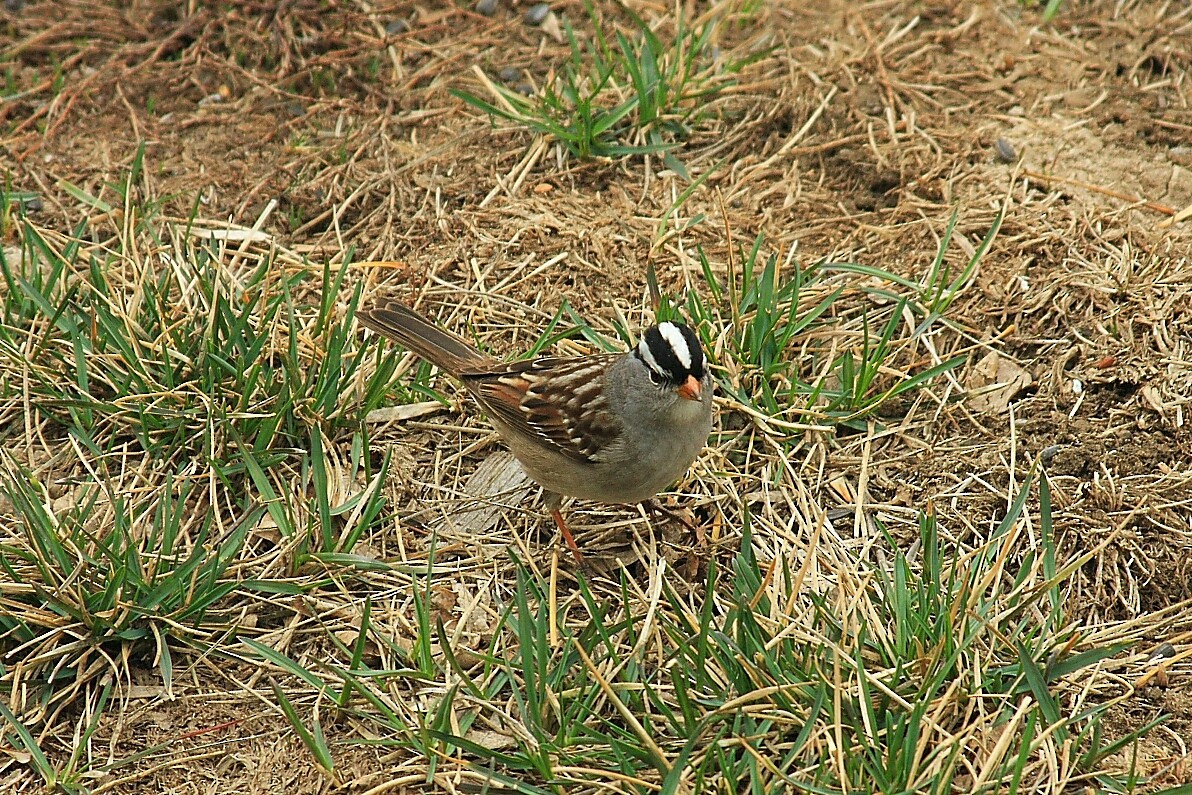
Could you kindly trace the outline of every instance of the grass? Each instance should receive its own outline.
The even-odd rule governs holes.
[[[390,356],[368,375],[361,401],[346,406],[339,398],[346,385],[363,373],[364,358],[348,325],[333,314],[347,268],[322,270],[317,303],[300,305],[294,294],[312,277],[308,268],[291,269],[267,257],[243,268],[225,264],[232,255],[224,246],[191,242],[185,229],[169,229],[170,239],[158,238],[150,206],[133,206],[133,185],[140,175],[139,158],[125,182],[113,187],[130,224],[157,247],[156,268],[128,259],[128,251],[102,256],[82,252],[85,224],[76,229],[75,238],[61,245],[25,224],[19,260],[0,257],[0,273],[5,285],[0,354],[9,364],[6,390],[24,389],[40,411],[83,445],[99,450],[107,440],[128,440],[166,462],[194,459],[213,466],[219,479],[228,484],[245,471],[245,454],[279,460],[297,448],[308,448],[326,434],[350,427],[362,433],[359,416],[380,404],[397,362]],[[117,209],[105,200],[87,196],[88,204],[103,213]],[[359,286],[347,298],[349,310],[361,300]]]
[[[616,598],[598,597],[583,579],[554,624],[549,586],[523,565],[488,646],[465,667],[441,621],[425,606],[436,576],[432,566],[417,586],[416,638],[387,671],[362,664],[365,643],[393,645],[364,617],[356,644],[340,646],[334,658],[313,669],[255,642],[247,652],[305,684],[305,701],[371,726],[369,733],[428,760],[427,784],[438,763],[452,763],[479,785],[536,795],[603,783],[628,792],[708,791],[765,793],[778,791],[989,792],[1035,788],[1055,763],[1066,772],[1058,787],[1090,784],[1108,792],[1131,792],[1139,780],[1103,771],[1101,765],[1156,724],[1108,741],[1100,725],[1113,700],[1087,706],[1076,696],[1080,681],[1122,646],[1085,644],[1062,610],[1065,579],[1093,554],[1059,562],[1050,534],[1050,494],[1045,475],[1038,480],[1040,549],[1016,566],[1003,553],[1033,520],[1024,513],[1032,483],[1025,485],[1000,523],[964,550],[947,549],[931,513],[920,514],[918,536],[909,546],[887,535],[889,557],[866,566],[834,569],[831,551],[819,550],[797,570],[783,560],[758,558],[747,523],[741,549],[722,567],[713,560],[700,582],[688,584],[654,571],[648,588],[622,574]],[[286,710],[319,765],[334,778],[338,743],[330,743],[319,722],[306,727],[291,704]],[[435,693],[431,709],[412,708],[427,691]],[[1015,739],[992,745],[987,739],[1005,735]]]
[[[708,111],[706,106],[750,59],[722,63],[713,53],[717,20],[691,25],[680,10],[675,13],[670,35],[659,35],[645,19],[623,5],[618,10],[629,20],[628,33],[614,27],[592,3],[585,3],[591,36],[578,36],[568,20],[562,22],[571,55],[528,97],[478,74],[494,101],[490,102],[467,90],[452,89],[454,96],[496,118],[502,118],[556,141],[576,158],[616,158],[647,154],[667,154],[667,163],[685,173],[679,161],[670,153]]]
[[[694,318],[713,357],[721,401],[719,433],[683,484],[699,532],[580,505],[578,523],[604,573],[570,572],[555,565],[531,508],[469,491],[470,472],[495,448],[484,423],[472,412],[383,425],[366,419],[372,408],[432,397],[427,366],[360,340],[351,321],[374,272],[352,265],[350,251],[315,266],[265,234],[242,238],[190,216],[168,219],[138,154],[119,182],[100,187],[71,167],[69,147],[25,148],[22,167],[45,180],[40,193],[6,189],[0,206],[0,733],[11,787],[88,793],[169,788],[171,774],[216,776],[234,790],[238,764],[264,776],[305,770],[301,749],[329,781],[362,791],[435,788],[480,792],[1010,792],[1147,791],[1183,775],[1180,757],[1154,764],[1164,701],[1141,689],[1149,645],[1160,636],[1179,644],[1186,604],[1125,620],[1089,621],[1090,601],[1113,602],[1098,585],[1116,566],[1154,574],[1145,557],[1178,552],[1183,462],[1164,460],[1164,479],[1121,478],[1113,455],[1089,478],[1015,459],[1040,437],[1007,417],[1007,442],[957,450],[976,425],[956,402],[959,372],[974,351],[998,347],[976,335],[994,322],[974,289],[1002,216],[972,253],[959,257],[951,244],[962,214],[970,223],[988,205],[978,198],[948,217],[920,191],[879,221],[902,253],[920,218],[945,231],[921,267],[875,268],[895,246],[861,244],[859,262],[802,261],[747,199],[733,209],[763,229],[749,244],[696,250],[687,290],[658,309]],[[467,198],[494,171],[445,146],[441,158],[407,162],[409,149],[439,146],[451,109],[432,105],[462,53],[475,54],[477,27],[457,7],[419,27],[392,53],[402,108],[343,98],[352,74],[339,66],[383,64],[354,23],[319,28],[329,9],[292,14],[291,32],[245,5],[226,24],[243,62],[261,84],[336,95],[336,120],[381,117],[394,128],[363,126],[366,157],[349,158],[347,137],[332,150],[290,137],[287,169],[309,158],[358,188],[328,211],[337,238],[527,245],[525,262],[554,243],[531,243],[542,199],[560,220],[593,205],[510,187],[508,207],[481,217]],[[940,195],[980,196],[981,174],[936,118],[986,117],[970,70],[940,69],[932,82],[965,99],[964,111],[921,115],[915,135],[878,134],[865,113],[829,87],[821,126],[801,128],[799,93],[875,67],[881,83],[913,106],[923,57],[941,53],[936,26],[879,25],[869,11],[850,18],[879,36],[865,47],[854,32],[781,61],[739,102],[743,124],[717,128],[733,168],[716,175],[730,198],[792,175],[827,175],[813,160],[854,140],[917,173],[966,180],[964,193],[949,180]],[[553,138],[575,157],[662,155],[683,178],[677,147],[719,123],[698,106],[734,79],[716,56],[717,22],[651,21],[589,9],[595,48],[567,30],[569,54],[530,99],[490,88],[497,116]],[[525,284],[521,264],[470,256],[428,268],[421,297],[474,310],[477,341],[500,351],[544,325],[532,349],[580,334],[599,348],[641,324],[535,304],[547,283]],[[1090,345],[1121,291],[1101,288],[1078,243],[1042,258],[1039,240],[1078,230],[1077,199],[1044,205],[1016,192],[1006,259],[1062,275],[1061,260],[1079,265],[1079,281],[1043,310]],[[87,131],[105,77],[117,80],[132,115],[147,73],[159,85],[193,85],[114,27],[97,40],[115,67],[52,83],[38,128]],[[633,238],[670,184],[629,185],[646,200],[609,206],[626,231],[603,239],[593,224],[591,251]],[[181,64],[205,63],[214,80],[240,86],[242,69],[220,73],[218,33],[175,37],[167,50]],[[812,208],[839,198],[830,180],[786,193],[803,239],[822,244],[824,220]],[[175,105],[161,139],[212,122]],[[494,525],[477,528],[461,521],[469,505],[494,506]],[[1112,408],[1137,436],[1156,415]],[[237,113],[253,119],[255,94],[236,92]],[[56,215],[65,202],[86,216],[70,227]],[[833,235],[853,235],[856,217],[834,219]],[[973,55],[964,26],[947,49]],[[613,311],[648,314],[635,300],[613,300]],[[43,48],[69,52],[49,28]],[[419,286],[414,256],[404,287]],[[38,199],[52,210],[23,217]]]
[[[26,751],[46,784],[81,792],[97,761],[35,738],[58,714],[83,702],[101,709],[112,694],[107,678],[132,663],[151,665],[168,689],[176,677],[176,658],[198,653],[276,670],[271,696],[318,767],[336,782],[344,746],[325,722],[349,720],[386,745],[425,761],[428,782],[442,765],[489,784],[535,794],[616,780],[627,791],[677,792],[687,786],[762,793],[786,786],[826,792],[877,785],[884,791],[991,791],[1036,777],[1049,760],[1116,792],[1132,783],[1101,768],[1105,759],[1142,733],[1104,740],[1099,721],[1112,700],[1088,707],[1073,695],[1072,681],[1121,649],[1083,643],[1062,612],[1065,579],[1089,557],[1057,561],[1046,478],[1038,480],[1040,546],[1013,566],[1002,550],[1015,547],[1026,522],[1027,487],[988,535],[955,550],[944,546],[932,512],[922,512],[913,544],[886,533],[878,561],[841,557],[810,539],[809,555],[770,551],[746,508],[739,551],[704,558],[704,574],[688,584],[657,559],[645,584],[621,571],[611,592],[581,579],[564,604],[537,570],[515,559],[513,588],[495,608],[487,647],[463,649],[435,604],[453,565],[437,555],[433,535],[422,565],[400,569],[361,550],[388,512],[381,487],[390,464],[370,465],[364,414],[390,397],[400,355],[361,345],[348,325],[362,286],[348,286],[348,267],[293,268],[267,253],[247,257],[156,219],[138,161],[125,180],[98,196],[75,191],[86,207],[124,222],[106,236],[88,219],[64,240],[23,221],[20,260],[0,259],[4,288],[0,351],[7,361],[0,396],[32,407],[24,427],[65,440],[52,462],[35,465],[4,455],[0,488],[21,531],[0,541],[6,685],[25,694],[2,712],[9,741]],[[800,267],[766,252],[760,236],[720,280],[703,255],[704,288],[683,303],[715,351],[722,386],[767,412],[798,395],[833,412],[871,411],[898,389],[874,385],[898,353],[940,323],[996,232],[954,275],[944,263],[952,225],[921,284],[853,265]],[[318,621],[319,660],[286,654],[238,620],[247,602],[341,591],[374,577],[399,577],[410,591],[409,642],[399,642],[365,590],[350,634]],[[865,364],[850,371],[847,355],[816,354],[838,374],[839,393],[799,381],[791,349],[831,319],[840,326],[859,323]],[[577,330],[595,341],[604,338],[564,304],[531,349],[540,350]],[[397,399],[428,395],[429,367],[419,366]],[[875,340],[867,332],[873,295],[889,309]],[[1021,742],[986,749],[975,738],[1021,731]],[[137,267],[136,251],[152,251],[156,267]],[[959,692],[969,706],[962,721],[951,710]],[[898,383],[917,389],[940,371]]]
[[[1064,0],[1045,0],[1045,2],[1040,2],[1040,0],[1019,0],[1019,5],[1025,7],[1036,7],[1042,4],[1043,8],[1041,15],[1042,22],[1051,22],[1059,13],[1063,5]]]
[[[355,551],[359,540],[379,518],[389,459],[374,467],[363,417],[386,396],[397,361],[393,353],[378,360],[359,343],[349,319],[362,291],[344,287],[345,268],[294,268],[269,256],[247,257],[154,218],[155,203],[139,194],[140,157],[125,179],[102,196],[84,196],[88,207],[124,218],[111,238],[84,220],[67,239],[20,221],[20,256],[0,252],[0,361],[0,399],[27,407],[23,421],[6,425],[5,436],[53,439],[53,457],[35,464],[6,451],[0,458],[0,491],[18,531],[0,538],[0,634],[7,657],[2,672],[16,698],[5,716],[21,738],[76,702],[96,696],[96,684],[132,663],[150,663],[168,687],[174,678],[173,649],[210,647],[237,629],[237,595],[301,592],[290,578],[313,565],[349,571],[375,564]],[[267,576],[255,578],[241,571],[242,560],[266,526],[274,536]],[[362,488],[339,478],[341,457],[332,448],[343,444]],[[44,780],[66,787],[73,761]]]
[[[928,366],[922,366],[917,352],[940,326],[947,326],[947,309],[971,282],[978,265],[996,236],[1002,219],[999,214],[978,247],[955,274],[947,253],[959,213],[954,211],[934,258],[920,282],[875,267],[850,263],[818,262],[805,267],[795,261],[793,247],[781,263],[776,253],[766,253],[763,235],[728,263],[726,276],[720,277],[702,249],[698,251],[702,285],[688,291],[679,308],[667,299],[660,308],[660,317],[684,316],[697,326],[707,350],[714,351],[721,391],[764,416],[796,423],[819,423],[860,429],[890,401],[923,388],[966,362],[966,354],[943,359],[928,347]],[[851,330],[851,341],[842,345],[838,334],[820,335],[818,329]],[[869,300],[853,300],[858,293]]]

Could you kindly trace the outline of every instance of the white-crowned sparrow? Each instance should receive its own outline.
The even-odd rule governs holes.
[[[529,477],[543,487],[548,508],[577,559],[581,557],[559,510],[563,495],[605,503],[637,503],[648,499],[682,476],[705,445],[712,422],[712,382],[698,338],[690,327],[667,321],[649,327],[634,350],[619,354],[601,354],[569,358],[537,358],[505,364],[483,353],[459,337],[440,328],[403,304],[389,303],[356,313],[362,325],[396,342],[459,379],[476,398]]]

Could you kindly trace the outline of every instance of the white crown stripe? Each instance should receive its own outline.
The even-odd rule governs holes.
[[[682,366],[686,369],[690,369],[692,362],[692,356],[687,341],[680,330],[675,324],[664,321],[658,325],[659,332],[663,338],[669,345]]]

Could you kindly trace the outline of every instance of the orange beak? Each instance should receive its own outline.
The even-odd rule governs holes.
[[[678,387],[677,394],[682,398],[687,400],[696,401],[700,399],[702,390],[700,382],[693,376],[689,375],[686,381]]]

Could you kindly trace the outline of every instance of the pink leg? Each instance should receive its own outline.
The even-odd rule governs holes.
[[[551,510],[551,515],[559,529],[565,541],[579,565],[584,565],[584,558],[563,518],[561,512],[557,507]]]

